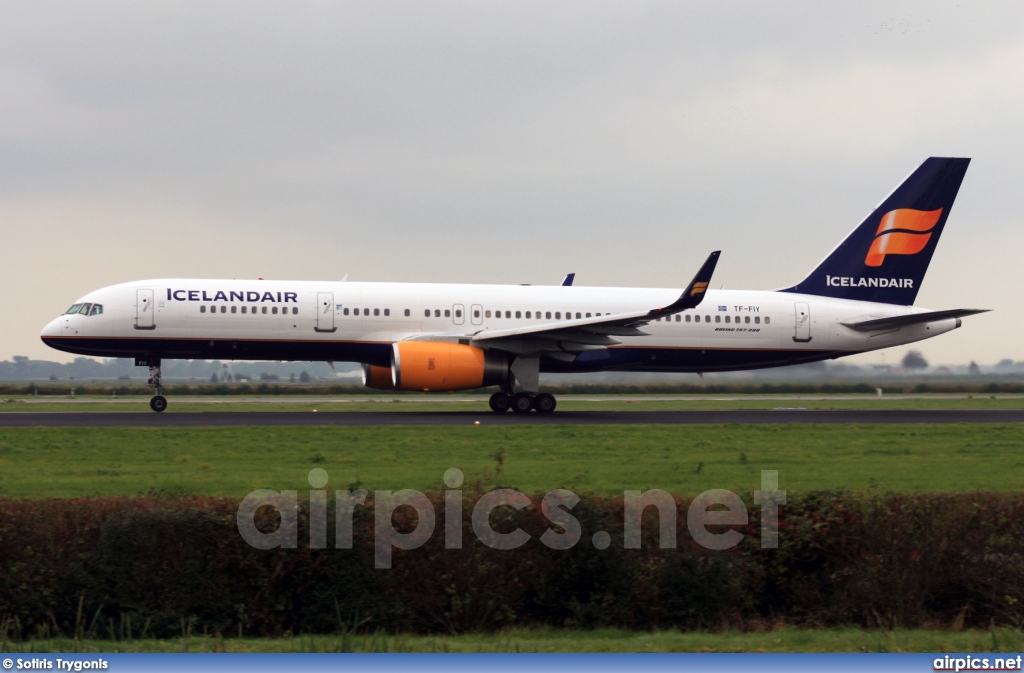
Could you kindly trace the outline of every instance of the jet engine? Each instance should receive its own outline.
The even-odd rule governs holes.
[[[392,365],[389,372],[388,368],[369,365],[363,365],[363,382],[367,387],[386,390],[451,391],[471,389],[502,384],[509,378],[509,367],[505,356],[468,345],[439,342],[405,341],[393,344]]]
[[[392,372],[390,367],[383,367],[366,364],[362,364],[362,381],[364,386],[372,389],[393,391],[395,388],[393,381]]]

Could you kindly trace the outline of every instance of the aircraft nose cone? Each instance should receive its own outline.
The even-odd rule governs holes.
[[[43,329],[40,334],[41,339],[45,339],[51,337],[57,337],[61,336],[62,327],[60,318],[57,318],[48,323]]]

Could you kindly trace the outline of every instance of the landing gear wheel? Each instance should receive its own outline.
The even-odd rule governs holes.
[[[489,404],[492,411],[499,413],[504,413],[511,407],[511,401],[509,395],[503,392],[497,392],[492,395],[489,400]]]
[[[163,412],[167,408],[168,404],[166,398],[161,395],[157,395],[151,398],[150,405],[151,409],[155,412]]]
[[[556,400],[554,396],[546,393],[540,393],[535,396],[534,401],[534,406],[537,412],[541,414],[548,414],[554,411],[556,407]]]
[[[527,413],[531,411],[533,407],[533,398],[529,393],[521,392],[512,396],[511,401],[511,407],[514,413]]]

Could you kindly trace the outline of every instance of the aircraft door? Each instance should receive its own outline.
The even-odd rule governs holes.
[[[146,330],[152,330],[156,328],[155,320],[154,291],[151,289],[137,289],[135,329]]]
[[[460,304],[453,305],[453,310],[452,314],[453,318],[453,323],[457,325],[462,325],[465,321],[465,310],[464,305]]]
[[[474,304],[471,308],[471,323],[474,325],[481,325],[483,320],[483,312],[482,305]]]
[[[319,292],[317,295],[317,315],[316,324],[314,328],[315,332],[332,333],[336,331],[335,318],[334,293],[328,292]]]
[[[797,302],[794,304],[795,314],[795,333],[793,339],[796,342],[806,343],[811,341],[811,322],[809,304],[805,302]]]

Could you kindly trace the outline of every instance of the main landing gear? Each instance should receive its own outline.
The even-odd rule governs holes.
[[[542,414],[547,414],[554,411],[557,403],[555,397],[547,393],[539,393],[521,392],[510,395],[502,390],[490,396],[489,405],[493,412],[501,413],[510,409],[516,413],[527,413],[534,410]]]
[[[514,413],[527,413],[534,410],[541,414],[548,414],[554,411],[556,407],[556,401],[555,397],[547,393],[530,392],[538,390],[539,384],[540,359],[535,357],[516,357],[510,367],[510,377],[502,386],[503,390],[492,395],[489,401],[491,409],[495,412],[502,413],[511,408]],[[513,394],[513,386],[517,383],[525,390]]]
[[[154,389],[155,394],[150,401],[150,407],[155,412],[163,412],[169,404],[163,395],[161,367],[157,359],[156,364],[151,363],[149,367],[149,378],[147,382],[148,386]]]

